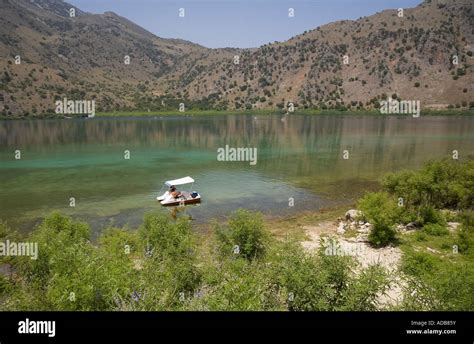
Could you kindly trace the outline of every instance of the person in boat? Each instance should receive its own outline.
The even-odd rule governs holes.
[[[175,198],[177,198],[182,194],[178,191],[177,191],[175,186],[171,186],[170,189],[170,194]]]

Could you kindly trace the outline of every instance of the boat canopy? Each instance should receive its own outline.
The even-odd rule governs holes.
[[[174,180],[166,181],[165,184],[166,185],[169,187],[179,185],[194,183],[194,179],[189,176],[186,177]]]

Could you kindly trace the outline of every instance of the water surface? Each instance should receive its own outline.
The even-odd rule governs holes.
[[[419,117],[346,115],[342,116],[268,115],[257,116],[237,115],[215,116],[75,119],[67,120],[0,121],[0,217],[14,227],[28,230],[44,216],[56,210],[87,221],[97,230],[108,224],[137,226],[146,211],[161,208],[155,199],[164,181],[190,175],[197,181],[193,188],[202,194],[203,201],[201,205],[185,207],[196,221],[206,221],[214,217],[219,218],[240,207],[264,211],[268,214],[283,215],[306,209],[315,210],[341,202],[349,203],[366,190],[372,190],[383,173],[408,168],[417,168],[430,159],[450,156],[453,150],[458,150],[461,157],[474,153],[474,117]],[[259,159],[254,167],[246,162],[217,162],[217,149],[226,145],[233,147],[257,147]],[[69,207],[70,196],[76,199],[76,207]],[[21,160],[15,160],[15,150],[21,150]],[[130,159],[124,159],[125,150],[130,151]],[[289,206],[289,197],[294,198],[294,207]],[[348,160],[343,157],[345,149],[349,155]]]

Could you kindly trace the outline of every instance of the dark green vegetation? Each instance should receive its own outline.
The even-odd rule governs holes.
[[[452,159],[446,159],[429,163],[421,171],[405,171],[389,174],[382,181],[384,191],[366,194],[359,202],[359,208],[363,211],[365,219],[374,224],[374,229],[369,237],[372,244],[378,246],[384,246],[395,239],[395,225],[400,224],[409,224],[413,226],[422,228],[425,233],[437,236],[447,234],[447,216],[456,219],[456,214],[471,210],[474,205],[474,159],[471,158],[463,162]]]
[[[175,221],[160,212],[147,214],[138,230],[107,228],[93,244],[88,225],[56,213],[49,216],[26,238],[0,224],[0,240],[38,242],[39,254],[37,261],[26,257],[2,257],[0,262],[11,268],[12,274],[0,274],[0,309],[5,310],[248,310],[334,311],[392,309],[411,310],[474,310],[474,219],[473,206],[474,158],[464,162],[443,160],[431,163],[418,172],[402,172],[386,176],[383,183],[385,191],[367,194],[359,203],[364,215],[375,227],[369,238],[373,245],[381,246],[391,242],[400,246],[404,254],[399,271],[392,275],[377,265],[362,268],[349,256],[325,255],[323,250],[313,253],[303,250],[297,237],[287,236],[284,240],[269,233],[261,214],[243,210],[234,212],[225,224],[215,224],[210,236],[195,233],[187,217],[178,217]],[[403,301],[395,306],[384,306],[378,296],[385,294],[394,280],[402,280]],[[396,231],[395,224],[414,222],[418,229],[401,234]],[[447,223],[455,220],[460,222],[459,228],[449,231]]]
[[[369,235],[369,240],[373,246],[382,246],[391,243],[400,245],[404,253],[401,270],[406,277],[406,295],[402,307],[419,310],[474,310],[474,214],[473,210],[474,200],[474,159],[470,158],[464,162],[448,159],[432,162],[419,171],[405,171],[387,175],[383,180],[384,191],[366,194],[359,202],[359,206],[367,220],[374,224],[374,229]],[[396,224],[409,224],[417,229],[413,232],[397,235]],[[448,222],[460,222],[460,228],[448,230]]]

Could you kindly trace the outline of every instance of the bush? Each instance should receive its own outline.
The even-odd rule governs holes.
[[[400,212],[399,208],[395,199],[385,192],[372,192],[366,194],[360,199],[358,203],[358,207],[363,213],[362,217],[371,223],[385,224],[390,225],[394,224],[397,220]]]
[[[430,235],[437,236],[441,236],[449,234],[449,233],[448,229],[444,226],[436,223],[429,223],[424,226],[423,229],[424,232]]]
[[[211,265],[204,274],[204,282],[205,288],[199,292],[204,294],[200,297],[192,299],[188,309],[194,310],[219,311],[265,311],[286,310],[286,305],[284,300],[280,295],[266,268],[257,261],[248,261],[244,259],[225,259],[222,263]]]
[[[430,254],[426,253],[418,252],[413,253],[404,255],[402,261],[401,270],[406,273],[414,276],[427,273],[429,274],[433,273],[436,265],[438,261],[438,259]]]
[[[378,310],[378,299],[380,295],[383,295],[389,286],[389,281],[388,276],[384,269],[379,265],[371,265],[362,271],[353,281],[350,286],[350,292],[347,292],[347,296],[346,303],[341,310],[348,311],[374,311]]]
[[[144,249],[141,245],[138,236],[136,235],[137,233],[126,229],[116,228],[111,227],[104,230],[98,240],[101,248],[107,252],[115,257],[134,253]]]
[[[419,242],[422,242],[427,240],[427,234],[422,231],[416,231],[414,235],[415,235],[415,240]]]
[[[373,227],[368,237],[370,243],[375,246],[384,246],[394,241],[396,232],[394,226],[399,219],[401,210],[398,206],[397,202],[386,192],[377,192],[373,193],[367,193],[358,203],[358,207],[363,213],[363,217],[371,223]]]
[[[325,255],[323,247],[317,255],[306,253],[297,242],[288,241],[278,245],[270,255],[270,267],[273,281],[278,287],[282,296],[286,301],[289,310],[298,311],[345,311],[349,310],[368,311],[376,309],[378,296],[384,293],[388,283],[384,270],[379,267],[374,266],[361,270],[359,274],[353,273],[354,263],[348,256]]]
[[[2,274],[0,274],[0,299],[1,299],[12,290],[13,285],[12,284],[8,279],[7,277]]]
[[[164,260],[158,261],[153,258],[144,260],[143,267],[140,271],[139,277],[134,284],[134,289],[140,296],[139,302],[130,302],[126,307],[127,309],[148,311],[153,310],[175,310],[180,309],[184,306],[184,301],[194,294],[199,288],[202,276],[201,270],[197,266],[196,260],[189,257],[185,258],[179,258],[165,257]]]
[[[81,253],[88,249],[90,232],[89,226],[85,223],[74,221],[69,217],[54,213],[45,218],[41,225],[33,231],[28,240],[32,242],[38,243],[38,259],[32,260],[28,257],[18,257],[17,266],[22,272],[30,283],[37,284],[42,288],[46,288],[50,277],[57,273],[62,273],[73,265],[75,257],[79,257]]]
[[[272,265],[273,278],[280,287],[286,297],[289,311],[324,311],[336,309],[341,303],[343,299],[343,294],[348,286],[347,284],[350,271],[349,261],[348,257],[335,256],[329,257],[323,267],[322,261],[316,256],[305,253],[297,243],[289,242],[283,245],[274,255]],[[329,283],[329,280],[335,281],[334,285]]]
[[[186,294],[193,293],[200,284],[201,273],[196,266],[196,248],[194,236],[192,232],[189,219],[182,217],[175,221],[165,214],[161,213],[151,213],[144,216],[144,222],[140,229],[140,237],[145,248],[144,254],[145,260],[143,270],[142,293],[147,295],[147,299],[142,302],[141,310],[163,309],[178,306],[182,303],[180,300],[182,293]]]
[[[419,221],[422,225],[433,224],[438,224],[442,226],[446,226],[446,221],[442,213],[438,210],[431,206],[424,206],[426,207],[422,207],[419,211]]]
[[[17,298],[13,303],[20,302],[19,308],[23,302],[30,302],[34,310],[70,310],[91,311],[111,309],[113,296],[125,293],[131,280],[131,262],[127,259],[120,259],[116,256],[111,259],[112,253],[98,249],[89,242],[90,227],[86,224],[75,221],[68,217],[55,213],[45,219],[41,225],[29,236],[28,241],[38,243],[38,260],[32,260],[28,257],[18,257],[17,268],[27,287],[15,294]]]
[[[444,209],[440,211],[443,218],[444,218],[446,222],[460,222],[459,213],[446,209]]]
[[[441,262],[435,260],[424,262],[430,266],[426,269],[418,267],[407,276],[402,305],[403,309],[414,311],[458,311],[462,310],[467,311],[474,309],[474,276],[474,270],[470,264],[461,264],[457,265],[450,262]]]
[[[191,231],[189,219],[182,217],[174,222],[167,214],[156,212],[158,213],[150,213],[145,215],[143,224],[140,228],[140,238],[144,244],[145,248],[149,254],[160,259],[167,257],[188,256],[194,249],[194,239]]]
[[[461,226],[457,235],[456,243],[460,252],[466,254],[471,251],[474,246],[474,211],[467,211],[460,214],[461,220]]]
[[[4,222],[3,223],[0,219],[0,241],[4,241],[8,240],[13,241],[22,241],[22,237],[18,232],[14,231]],[[13,257],[9,256],[0,255],[0,264],[5,263],[12,263],[13,261]]]
[[[388,174],[383,180],[383,186],[386,191],[397,197],[402,197],[404,201],[404,206],[406,210],[415,214],[418,207],[426,207],[430,206],[438,209],[447,208],[453,209],[466,208],[470,208],[474,206],[474,184],[473,180],[474,170],[474,159],[470,158],[463,162],[461,162],[451,159],[446,159],[429,163],[419,171],[405,171]]]
[[[250,260],[250,259],[259,258],[263,256],[265,252],[268,239],[268,235],[264,228],[262,213],[253,212],[243,209],[239,209],[230,216],[227,226],[222,228],[216,227],[216,233],[220,246],[221,251],[224,255],[235,254]]]
[[[384,224],[380,224],[374,223],[373,227],[368,236],[368,240],[370,244],[376,247],[380,247],[388,245],[390,243],[395,241],[396,236],[396,232],[393,226],[388,225]]]

